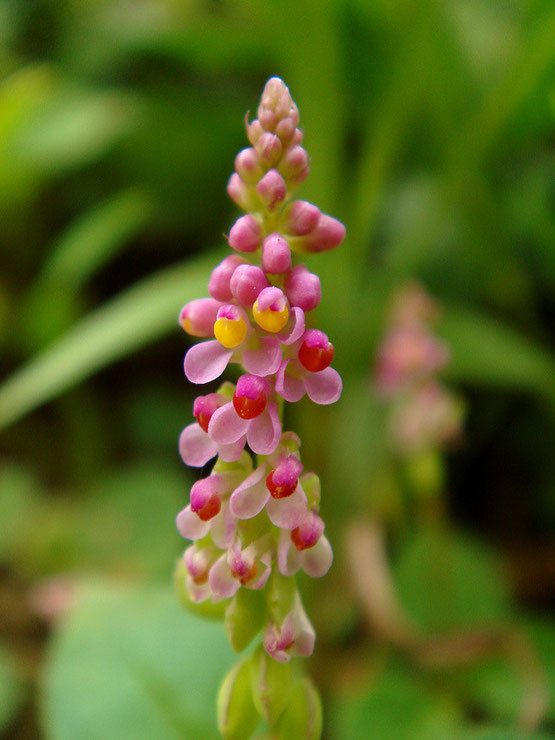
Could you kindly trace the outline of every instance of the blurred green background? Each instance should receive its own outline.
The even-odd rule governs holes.
[[[228,251],[223,236],[239,213],[224,192],[236,152],[245,146],[244,114],[255,110],[265,80],[274,74],[283,77],[299,107],[312,167],[299,195],[344,221],[349,236],[339,250],[306,260],[321,277],[324,297],[316,320],[331,337],[346,390],[336,407],[314,408],[306,399],[288,412],[287,422],[303,436],[303,462],[323,477],[322,513],[337,559],[324,580],[301,585],[318,634],[316,654],[307,664],[323,695],[326,739],[547,738],[555,730],[553,596],[554,571],[555,363],[552,355],[555,275],[555,8],[550,0],[6,0],[0,4],[0,450],[0,731],[13,738],[87,739],[214,738],[216,686],[233,659],[221,627],[180,611],[171,588],[172,564],[185,546],[174,527],[174,515],[186,504],[194,472],[183,467],[176,452],[179,430],[190,422],[195,390],[183,378],[181,359],[190,341],[177,329],[176,315],[183,302],[205,294],[209,271]],[[466,400],[465,439],[441,463],[430,491],[425,470],[409,473],[384,443],[383,410],[372,391],[372,371],[390,297],[406,279],[419,280],[444,309],[436,331],[453,350],[445,381]],[[388,608],[391,589],[404,615],[425,635],[417,645],[404,641]],[[373,574],[384,619],[368,613],[366,574]]]

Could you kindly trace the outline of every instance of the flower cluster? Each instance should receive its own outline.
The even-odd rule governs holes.
[[[397,295],[389,319],[389,328],[378,352],[375,383],[380,394],[390,402],[389,428],[391,441],[397,451],[405,455],[412,455],[443,446],[453,440],[460,434],[463,411],[462,403],[438,380],[437,373],[449,363],[450,355],[449,348],[431,332],[431,327],[439,315],[439,308],[419,285],[412,284],[402,288]]]
[[[341,396],[341,376],[330,366],[335,351],[325,332],[311,326],[310,313],[321,300],[320,278],[293,260],[295,254],[320,252],[338,246],[346,234],[343,225],[308,202],[290,199],[309,173],[309,159],[302,142],[298,111],[283,81],[272,77],[265,87],[255,120],[245,123],[251,146],[239,152],[227,188],[228,194],[245,212],[233,225],[227,238],[234,252],[213,270],[208,283],[208,297],[188,302],[179,315],[180,326],[190,335],[208,340],[190,347],[184,361],[185,376],[194,384],[206,384],[219,378],[230,362],[244,370],[235,384],[224,382],[217,391],[196,397],[193,407],[195,422],[184,428],[178,443],[184,463],[201,468],[217,456],[211,474],[192,485],[189,504],[176,516],[179,532],[194,543],[185,551],[179,573],[190,602],[217,604],[226,600],[226,626],[235,623],[230,616],[239,608],[237,600],[244,590],[267,592],[262,643],[267,654],[279,662],[288,662],[291,655],[310,655],[316,638],[297,591],[286,585],[300,568],[315,578],[324,575],[332,563],[332,551],[319,515],[320,487],[316,474],[304,471],[300,455],[300,438],[282,428],[283,401],[297,402],[305,395],[318,404],[331,404]],[[275,594],[288,593],[281,601]],[[256,455],[255,463],[246,448]]]

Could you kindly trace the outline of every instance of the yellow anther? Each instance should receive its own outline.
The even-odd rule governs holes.
[[[269,308],[261,312],[258,307],[258,301],[256,301],[253,306],[253,315],[254,319],[259,326],[266,331],[274,333],[279,332],[287,323],[289,316],[289,312],[287,306],[280,310],[276,311]]]
[[[240,318],[236,320],[225,318],[218,318],[214,325],[214,334],[216,339],[225,347],[230,349],[236,347],[242,343],[246,337],[247,333],[247,326],[244,320]]]

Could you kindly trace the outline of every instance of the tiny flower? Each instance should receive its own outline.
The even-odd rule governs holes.
[[[301,146],[297,145],[290,148],[283,157],[279,165],[279,170],[287,182],[291,181],[297,182],[302,175],[303,181],[308,174],[309,159],[306,150]]]
[[[214,542],[218,547],[225,548],[234,540],[237,519],[230,511],[228,496],[237,480],[238,474],[213,474],[196,482],[191,489],[190,504],[177,515],[176,522],[178,530],[183,537],[194,541],[203,539],[210,531]]]
[[[296,455],[280,456],[274,454],[242,482],[232,493],[230,503],[232,513],[240,519],[249,519],[257,515],[264,507],[271,522],[278,527],[291,530],[298,526],[307,513],[307,501],[305,493],[299,481],[303,468],[302,464]]]
[[[310,271],[303,265],[298,265],[292,269],[285,279],[284,290],[292,306],[298,306],[306,312],[313,310],[320,303],[321,297],[321,285],[319,277]]]
[[[250,211],[254,209],[255,203],[253,196],[253,187],[244,182],[241,178],[240,175],[235,172],[230,177],[227,186],[227,192],[231,199],[245,211]]]
[[[218,444],[228,445],[238,441],[246,435],[246,439],[251,449],[257,454],[269,454],[274,451],[278,444],[281,436],[281,424],[277,407],[275,400],[268,400],[273,394],[268,385],[264,386],[264,390],[258,383],[265,383],[264,379],[253,376],[243,376],[239,380],[238,384],[245,379],[241,386],[240,395],[214,412],[208,427],[209,438]]]
[[[250,307],[256,300],[263,289],[269,287],[269,283],[262,269],[258,266],[245,264],[236,268],[231,279],[230,288],[233,296],[240,304]]]
[[[273,274],[281,274],[291,270],[291,251],[288,243],[286,239],[278,233],[272,233],[264,239],[262,250],[262,267],[265,272]]]
[[[180,325],[186,332],[192,336],[208,338],[214,336],[214,324],[218,311],[221,307],[221,303],[213,298],[202,298],[190,301],[181,309],[178,320]]]
[[[239,252],[245,253],[254,252],[260,247],[262,240],[262,230],[257,220],[250,213],[238,218],[232,227],[228,237],[228,242],[231,247]]]
[[[197,344],[191,347],[186,354],[184,364],[185,374],[191,382],[199,384],[209,382],[219,377],[233,358],[241,360],[246,370],[255,375],[265,376],[275,373],[281,361],[282,353],[279,341],[273,337],[261,336],[252,327],[244,310],[240,307],[233,304],[226,304],[219,309],[214,327],[216,340]]]
[[[241,544],[237,541],[214,563],[209,573],[209,584],[215,601],[233,596],[240,587],[244,586],[249,589],[262,589],[267,581],[271,571],[271,561],[273,552],[273,543],[271,537],[265,536],[242,549]]]
[[[287,323],[289,316],[288,300],[284,294],[279,288],[273,287],[268,287],[261,291],[257,299],[253,305],[253,315],[254,319],[259,326],[267,332],[276,333],[282,330]]]
[[[211,590],[208,582],[208,578],[210,569],[218,557],[218,550],[211,545],[200,548],[195,544],[187,548],[183,555],[183,561],[187,572],[186,583],[187,590],[192,601],[198,603],[204,601],[211,596]]]
[[[307,330],[299,341],[298,359],[287,359],[283,361],[277,373],[275,389],[286,401],[295,402],[300,400],[306,392],[315,403],[325,405],[333,403],[340,397],[342,389],[342,382],[339,373],[328,365],[333,356],[333,347],[324,333],[317,330]]]
[[[258,139],[255,145],[256,152],[257,152],[261,162],[266,166],[274,166],[281,156],[282,150],[282,146],[280,138],[275,134],[268,132],[264,132]]]
[[[313,511],[309,511],[297,527],[290,532],[281,530],[278,549],[278,563],[279,571],[284,575],[289,576],[293,575],[301,568],[309,575],[313,577],[322,577],[329,569],[333,559],[333,554],[329,542],[323,533],[324,525],[320,517]]]
[[[208,285],[208,291],[210,295],[218,301],[225,303],[230,302],[233,297],[230,286],[231,278],[236,268],[240,265],[245,264],[246,260],[238,255],[230,255],[223,260],[212,272]],[[216,319],[216,315],[214,315],[213,324]],[[213,331],[207,336],[213,336]]]
[[[270,622],[264,632],[263,639],[263,647],[269,655],[279,662],[288,662],[292,656],[309,656],[313,652],[315,640],[315,631],[306,614],[297,591],[292,609],[286,616],[280,626]]]

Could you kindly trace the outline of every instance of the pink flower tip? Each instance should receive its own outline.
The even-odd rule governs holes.
[[[188,334],[198,337],[214,337],[214,323],[221,303],[213,298],[202,298],[193,300],[188,303],[181,309],[178,320],[180,325]]]
[[[264,239],[262,250],[262,267],[265,272],[273,274],[281,274],[287,272],[291,267],[291,251],[288,243],[286,239],[278,233],[272,233]]]
[[[223,260],[212,272],[208,285],[208,291],[212,297],[218,301],[224,302],[230,302],[233,298],[230,286],[230,281],[234,271],[240,265],[245,263],[245,259],[237,255],[230,255]]]
[[[240,304],[247,306],[251,306],[256,300],[262,290],[270,285],[263,271],[260,267],[253,265],[245,264],[237,267],[233,273],[230,283],[230,289],[233,296]]]
[[[260,179],[256,187],[258,194],[265,205],[269,208],[273,208],[277,205],[285,200],[287,193],[287,186],[281,174],[275,169],[271,169]]]
[[[230,231],[228,238],[229,246],[239,252],[247,253],[254,252],[259,248],[262,240],[262,230],[257,220],[252,215],[248,214],[237,219]]]
[[[292,269],[290,273],[285,277],[284,289],[292,305],[300,307],[303,311],[307,312],[312,310],[317,307],[321,299],[321,285],[319,277],[315,274],[310,272],[304,265],[298,265]]]

